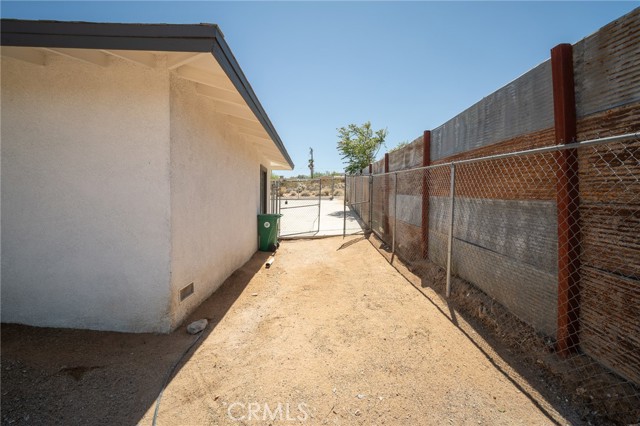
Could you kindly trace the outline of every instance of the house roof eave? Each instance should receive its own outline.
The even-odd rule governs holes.
[[[216,24],[137,24],[19,20],[15,19],[1,19],[1,46],[117,50],[134,50],[180,52],[208,52],[214,57],[292,169],[294,165],[283,143],[225,40],[224,36]]]

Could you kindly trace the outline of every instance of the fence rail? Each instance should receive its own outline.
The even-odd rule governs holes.
[[[447,297],[460,291],[460,287],[476,289],[499,307],[550,342],[557,359],[563,361],[575,377],[579,393],[599,393],[606,396],[603,409],[622,421],[635,424],[640,418],[640,254],[640,132],[570,144],[462,160],[378,175],[346,177],[347,202],[367,225],[410,269],[419,273],[435,266],[446,270],[446,283],[443,290]]]

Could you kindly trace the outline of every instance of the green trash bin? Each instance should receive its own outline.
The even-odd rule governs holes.
[[[259,247],[259,251],[273,251],[277,248],[278,220],[283,215],[277,214],[258,214],[258,225]]]

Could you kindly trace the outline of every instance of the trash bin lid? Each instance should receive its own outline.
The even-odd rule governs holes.
[[[258,218],[268,220],[282,217],[282,214],[258,214]]]

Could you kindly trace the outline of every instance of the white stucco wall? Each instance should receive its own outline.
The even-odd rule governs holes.
[[[215,115],[215,101],[196,93],[194,84],[172,75],[171,80],[171,160],[172,254],[171,297],[174,327],[180,324],[188,313],[217,289],[227,277],[246,262],[257,249],[257,216],[260,204],[260,159],[255,148],[249,143],[241,141],[220,115]],[[179,290],[193,281],[195,293],[180,303]]]
[[[102,67],[51,54],[44,67],[2,57],[2,151],[1,178],[2,258],[1,307],[2,321],[46,326],[133,331],[169,331],[171,324],[169,309],[170,245],[170,163],[169,82],[167,69],[149,69],[111,57],[109,67]]]

